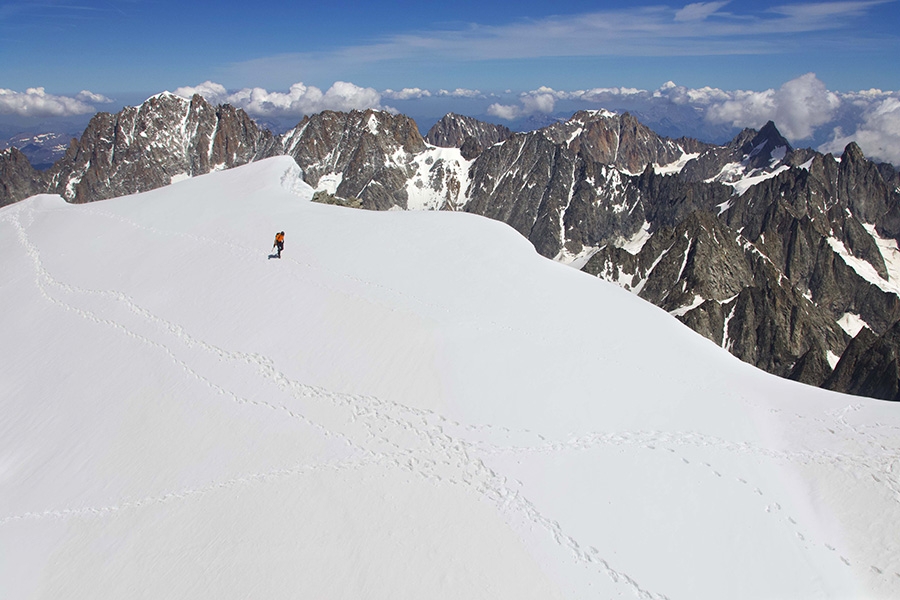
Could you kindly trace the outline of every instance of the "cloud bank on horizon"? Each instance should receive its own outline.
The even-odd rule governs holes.
[[[43,87],[29,88],[24,92],[17,92],[13,90],[0,88],[0,114],[14,114],[22,116],[59,117],[94,113],[97,109],[94,105],[114,102],[103,95],[84,90],[73,97],[58,95],[48,94]]]
[[[207,81],[196,86],[186,86],[175,89],[173,93],[186,98],[199,94],[214,105],[227,103],[243,109],[252,116],[257,117],[304,115],[317,113],[325,110],[348,111],[355,109],[363,109],[390,110],[381,103],[382,94],[372,88],[367,88],[341,81],[335,82],[326,92],[315,86],[308,86],[301,82],[293,84],[287,92],[268,91],[262,88],[244,88],[240,90],[229,92],[223,84]]]
[[[299,82],[294,84],[285,92],[267,90],[259,87],[228,90],[224,85],[210,81],[196,85],[176,88],[173,93],[186,98],[198,93],[213,104],[232,104],[256,118],[279,117],[299,117],[327,110],[342,111],[372,109],[396,113],[401,111],[385,102],[404,102],[411,106],[422,99],[435,98],[479,100],[483,109],[480,117],[499,122],[510,122],[536,116],[567,116],[559,112],[560,103],[576,108],[607,108],[633,110],[637,107],[658,106],[688,107],[706,123],[734,128],[758,128],[771,119],[793,144],[809,143],[814,138],[820,140],[817,150],[839,154],[850,141],[856,141],[868,156],[900,166],[900,91],[865,90],[854,92],[832,92],[815,74],[809,73],[786,82],[778,88],[760,91],[744,90],[725,90],[713,87],[690,88],[668,81],[656,90],[616,87],[563,91],[544,86],[518,95],[515,103],[497,103],[495,95],[469,89],[435,90],[416,88],[378,90],[339,81],[326,90]],[[93,113],[96,104],[112,102],[109,98],[85,90],[73,97],[47,94],[43,88],[32,88],[23,93],[0,89],[0,113],[24,115],[62,116]]]
[[[537,113],[553,114],[557,100],[577,100],[596,104],[641,99],[647,100],[658,99],[703,110],[707,121],[714,124],[725,124],[734,127],[757,127],[769,120],[773,120],[788,139],[796,141],[810,138],[816,128],[831,121],[842,102],[840,94],[830,91],[812,72],[785,83],[779,90],[770,89],[760,92],[739,90],[729,91],[708,87],[689,89],[669,81],[653,92],[631,88],[600,88],[570,92],[560,92],[547,87],[521,94],[519,105],[490,104],[488,114],[507,121]]]
[[[490,103],[484,110],[484,116],[499,121],[513,121],[533,116],[554,115],[561,100],[581,104],[586,108],[627,107],[638,102],[687,106],[702,114],[707,123],[738,128],[758,128],[771,119],[792,143],[801,143],[825,128],[830,138],[818,150],[839,154],[849,142],[856,141],[868,156],[900,165],[900,92],[873,89],[847,93],[830,91],[812,72],[784,83],[780,88],[761,91],[727,90],[712,87],[688,88],[670,81],[653,91],[624,87],[609,87],[567,91],[555,90],[546,86],[519,94],[517,104]],[[232,104],[256,118],[302,116],[328,110],[342,111],[372,109],[398,113],[398,109],[385,104],[385,100],[411,102],[425,98],[458,98],[490,100],[494,95],[466,89],[432,91],[419,88],[383,91],[339,81],[326,90],[299,82],[292,85],[287,92],[271,91],[258,87],[228,91],[223,84],[207,81],[198,85],[179,87],[173,93],[186,98],[198,93],[213,104]],[[113,102],[109,98],[85,90],[73,97],[48,94],[43,88],[31,88],[22,93],[0,88],[0,113],[27,116],[68,116],[94,113],[96,104]]]
[[[488,107],[487,114],[503,120],[511,120],[535,114],[552,114],[558,100],[575,100],[598,106],[626,106],[640,101],[666,103],[690,107],[702,114],[705,122],[740,128],[759,128],[768,121],[773,121],[788,140],[795,144],[810,140],[818,132],[824,130],[830,139],[817,147],[820,151],[840,154],[849,142],[855,141],[868,156],[900,166],[900,91],[885,91],[874,89],[845,93],[830,91],[814,73],[808,73],[783,84],[780,88],[761,91],[737,90],[728,91],[710,87],[691,89],[670,81],[653,91],[630,88],[599,88],[566,92],[544,87],[520,94],[519,104],[513,105],[494,103]]]

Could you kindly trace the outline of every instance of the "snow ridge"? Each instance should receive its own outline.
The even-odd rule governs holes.
[[[343,596],[397,599],[472,597],[493,588],[501,598],[598,597],[678,598],[889,597],[900,590],[895,542],[900,536],[899,414],[886,403],[842,396],[771,377],[737,360],[631,294],[541,258],[508,226],[463,213],[351,211],[308,201],[313,193],[291,158],[277,157],[131,197],[73,206],[56,197],[38,196],[0,210],[0,263],[14,285],[0,286],[0,349],[13,359],[0,366],[0,381],[15,393],[0,394],[0,408],[14,426],[0,440],[0,548],[30,539],[28,552],[8,553],[0,584],[22,598],[57,584],[75,595],[121,596],[138,587],[164,598],[199,589],[224,600],[262,593],[268,598]],[[127,565],[146,555],[165,577],[145,579]],[[283,259],[266,259],[271,234],[288,232]],[[433,165],[456,155],[435,151]],[[111,565],[122,577],[101,578]],[[685,577],[691,565],[700,565],[699,576]],[[316,540],[313,551],[296,539]]]

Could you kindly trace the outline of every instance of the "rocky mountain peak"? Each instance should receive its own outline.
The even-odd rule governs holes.
[[[430,129],[425,138],[428,143],[440,147],[451,147],[460,148],[463,152],[463,157],[468,160],[473,159],[486,148],[496,143],[504,141],[512,136],[513,132],[507,127],[484,122],[473,118],[452,113],[448,113]]]
[[[50,170],[49,191],[60,195],[72,202],[85,202],[145,191],[166,185],[179,177],[199,175],[215,169],[230,168],[265,156],[271,151],[273,138],[270,132],[260,130],[244,111],[228,105],[214,107],[199,95],[188,100],[170,93],[163,93],[151,97],[139,106],[127,107],[117,114],[99,113],[94,116],[79,140],[71,145],[64,156]]]
[[[866,159],[856,142],[850,142],[845,148],[838,167],[837,195],[841,204],[863,223],[880,225],[883,221],[890,237],[900,237],[900,229],[894,225],[900,215],[900,209],[897,205],[900,200],[900,194],[886,182],[879,167]]]
[[[783,146],[790,147],[790,143],[782,135],[773,121],[769,120],[759,131],[757,135],[757,139],[769,141],[773,147]]]
[[[315,139],[317,143],[323,143],[330,147],[334,146],[336,141],[350,135],[349,144],[355,146],[362,137],[376,138],[379,147],[395,149],[401,148],[406,152],[419,152],[425,149],[425,143],[414,121],[405,115],[370,109],[365,110],[353,110],[349,112],[327,111],[304,117],[297,127],[283,135],[283,144],[289,155],[303,139]]]
[[[13,203],[44,191],[46,187],[46,180],[45,175],[33,168],[25,155],[15,147],[0,151],[0,206]]]
[[[841,156],[841,162],[847,161],[851,163],[858,163],[865,160],[865,157],[861,149],[855,141],[851,141],[846,146]]]
[[[780,168],[791,163],[794,150],[790,144],[781,134],[773,122],[769,121],[759,131],[748,128],[743,130],[730,142],[724,146],[713,146],[700,153],[698,157],[690,161],[681,172],[681,176],[690,181],[719,181],[725,183],[733,183],[746,178],[774,172]]]
[[[281,152],[292,157],[303,170],[307,182],[341,198],[358,198],[364,208],[385,210],[394,206],[407,207],[406,183],[415,171],[414,157],[426,150],[427,146],[414,121],[408,116],[370,110],[345,112],[326,111],[304,118],[297,127],[283,136],[280,142]]]
[[[583,155],[586,159],[608,165],[632,174],[639,174],[650,164],[666,165],[678,160],[684,153],[683,149],[671,140],[660,136],[642,124],[630,113],[619,114],[604,110],[576,112],[568,121],[553,124],[537,132],[556,144],[565,144],[572,152]]]
[[[763,169],[774,166],[782,161],[786,155],[793,151],[791,145],[781,134],[773,122],[769,120],[764,127],[747,143],[743,144],[740,149],[744,156],[742,162],[752,169],[756,168]]]

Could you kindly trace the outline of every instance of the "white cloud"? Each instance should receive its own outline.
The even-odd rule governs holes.
[[[738,90],[730,93],[727,98],[718,102],[710,103],[702,102],[707,106],[706,115],[706,120],[710,122],[728,124],[735,127],[758,127],[773,117],[776,110],[774,100],[774,90],[770,89],[762,92]],[[780,123],[778,127],[784,127]]]
[[[748,91],[738,91],[726,93],[727,99],[721,100],[711,100],[707,108],[706,119],[712,123],[729,124],[736,127],[759,127],[769,120],[775,122],[781,132],[790,140],[800,140],[810,138],[818,127],[832,120],[841,103],[840,97],[835,93],[828,90],[825,85],[812,72],[787,82],[777,90],[771,89],[760,92]]]
[[[701,88],[693,89],[676,85],[673,81],[668,81],[652,94],[654,98],[665,98],[674,103],[680,105],[694,105],[707,106],[713,102],[722,101],[727,101],[733,98],[733,92],[727,92],[720,89],[707,86]]]
[[[368,108],[381,109],[386,108],[381,105],[381,95],[375,89],[359,87],[351,83],[338,81],[333,84],[325,94],[322,101],[323,105],[332,110],[341,110],[364,109]]]
[[[853,134],[845,135],[841,127],[835,127],[832,140],[820,147],[820,151],[840,154],[849,142],[855,141],[867,156],[873,159],[889,162],[895,165],[900,165],[900,92],[887,95],[879,91],[868,96],[871,103],[863,114],[862,121]],[[861,102],[867,97],[862,93],[856,97],[856,102]]]
[[[383,97],[393,100],[402,100],[419,99],[432,96],[431,92],[429,90],[425,90],[415,87],[417,88],[404,88],[401,90],[397,91],[390,89],[385,90],[381,93]]]
[[[538,113],[549,114],[553,112],[557,99],[566,97],[567,94],[557,92],[549,87],[542,87],[537,90],[522,94],[521,99],[524,111],[528,114],[534,114]]]
[[[614,96],[633,97],[647,94],[646,90],[636,88],[620,87],[614,87],[610,88],[592,88],[594,89],[584,91],[581,95],[582,98],[588,100],[605,96]]]
[[[523,112],[520,107],[513,105],[505,105],[497,103],[493,103],[487,109],[487,114],[504,120],[511,121],[523,116]]]
[[[537,114],[550,114],[554,112],[557,100],[579,98],[586,93],[582,91],[568,92],[555,90],[546,86],[542,86],[537,89],[520,94],[519,99],[522,106],[506,105],[495,103],[488,107],[488,114],[506,120],[513,120],[525,116]]]
[[[674,21],[701,21],[707,18],[729,3],[726,1],[722,2],[701,2],[689,4],[675,13]]]
[[[799,3],[791,5],[784,5],[772,7],[768,11],[788,18],[799,24],[805,23],[807,28],[815,29],[823,27],[834,26],[834,19],[846,19],[852,17],[860,17],[865,15],[867,10],[875,6],[887,3],[893,0],[865,0],[863,1],[843,1]]]
[[[478,98],[483,97],[483,94],[478,90],[459,88],[454,89],[456,90],[450,91],[441,88],[436,95],[443,97],[466,98]]]
[[[208,81],[197,86],[177,88],[174,93],[187,98],[197,92],[213,104],[227,103],[243,109],[252,116],[275,116],[312,114],[327,110],[346,111],[357,109],[394,110],[381,104],[381,94],[373,88],[365,88],[346,82],[337,81],[325,92],[314,86],[308,86],[300,82],[293,84],[287,92],[275,92],[260,88],[246,88],[230,93],[220,84]]]
[[[776,112],[772,120],[780,124],[786,137],[793,139],[806,139],[812,136],[814,129],[832,120],[841,103],[839,96],[828,89],[812,72],[785,83],[775,94]]]
[[[832,121],[842,102],[840,95],[828,89],[812,72],[784,83],[778,90],[772,89],[761,91],[736,90],[728,91],[708,86],[694,89],[679,86],[669,81],[653,93],[653,97],[666,99],[678,105],[692,106],[704,112],[705,118],[709,123],[743,127],[759,128],[769,120],[774,122],[782,133],[790,140],[801,140],[810,138],[819,127]]]
[[[560,91],[545,86],[519,95],[519,104],[492,103],[487,110],[488,115],[510,121],[537,114],[553,113],[560,101],[584,103],[594,108],[621,108],[641,111],[660,103],[668,103],[691,108],[709,124],[758,129],[771,119],[786,138],[793,142],[815,138],[817,144],[822,142],[826,131],[832,131],[831,140],[820,147],[821,151],[840,153],[849,141],[856,141],[867,156],[896,164],[900,163],[900,92],[887,92],[875,89],[849,93],[831,92],[812,72],[786,82],[780,88],[761,91],[739,90],[724,90],[713,87],[688,88],[669,81],[653,92],[634,88],[600,87],[588,90]]]
[[[75,98],[48,94],[43,87],[28,88],[24,93],[0,88],[0,114],[13,114],[21,116],[68,116],[92,113],[96,111],[95,107],[87,103],[88,101],[99,102],[109,102],[107,98],[84,91]],[[101,101],[95,98],[104,98]]]
[[[228,95],[226,88],[222,85],[209,80],[196,86],[189,86],[177,88],[173,93],[186,98],[191,98],[194,94],[198,94],[211,103],[216,104],[224,103]]]
[[[560,91],[546,86],[542,86],[534,90],[519,94],[520,105],[512,105],[495,103],[488,107],[488,114],[505,120],[513,120],[523,117],[538,114],[550,114],[554,112],[557,102],[563,100],[581,101],[594,104],[601,104],[620,101],[622,99],[633,99],[637,97],[649,97],[648,91],[625,87],[595,88],[588,90]]]
[[[87,90],[83,90],[76,95],[76,99],[83,102],[104,103],[112,103],[113,100],[105,96],[100,94],[96,94]]]

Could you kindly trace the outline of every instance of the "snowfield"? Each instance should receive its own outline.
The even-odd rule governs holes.
[[[540,257],[511,227],[473,215],[443,212],[372,212],[315,204],[292,159],[280,157],[196,178],[148,193],[84,205],[40,195],[0,211],[0,598],[324,599],[625,598],[663,599],[900,598],[900,405],[831,393],[773,377],[743,363],[628,291]],[[282,260],[267,259],[275,232],[287,232]]]

